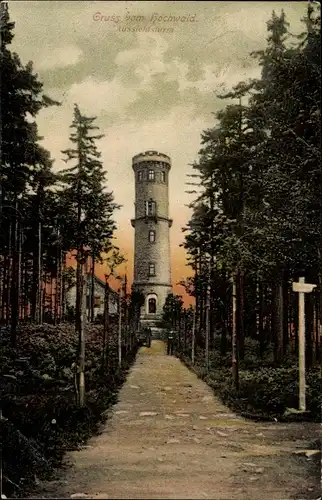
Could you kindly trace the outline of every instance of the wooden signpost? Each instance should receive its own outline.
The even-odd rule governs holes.
[[[317,285],[313,284],[305,283],[305,278],[301,277],[298,282],[293,282],[292,287],[293,291],[299,293],[299,330],[298,334],[299,338],[299,411],[306,411],[306,396],[305,391],[306,387],[305,376],[305,302],[304,293],[311,293]]]

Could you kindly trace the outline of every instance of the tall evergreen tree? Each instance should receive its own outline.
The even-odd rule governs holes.
[[[85,344],[84,321],[85,317],[84,304],[84,292],[86,288],[84,284],[84,278],[87,273],[87,262],[90,255],[94,258],[99,257],[101,253],[109,249],[113,232],[116,227],[112,215],[117,206],[114,202],[113,194],[106,191],[105,184],[106,177],[101,160],[101,153],[97,150],[96,142],[104,135],[92,133],[99,128],[94,125],[95,117],[90,118],[82,115],[77,104],[75,104],[73,121],[71,126],[73,130],[69,139],[74,146],[62,152],[66,155],[65,163],[74,162],[73,166],[64,170],[60,174],[60,178],[63,188],[61,195],[66,215],[63,233],[67,244],[71,250],[76,250],[77,271],[76,276],[76,329],[79,333],[80,363],[80,405],[84,405],[84,378]]]
[[[188,252],[189,262],[196,272],[193,290],[197,302],[204,303],[205,286],[197,287],[197,282],[205,284],[209,270],[199,257],[207,251],[214,255],[215,286],[212,291],[219,314],[215,314],[217,330],[232,330],[232,309],[230,274],[237,274],[236,289],[237,300],[236,304],[237,350],[241,354],[243,333],[252,336],[254,328],[259,337],[262,354],[267,342],[273,341],[275,348],[275,360],[280,361],[285,353],[289,335],[288,330],[290,303],[289,283],[301,272],[311,281],[317,280],[317,268],[321,269],[321,254],[316,236],[321,234],[321,192],[320,115],[320,11],[309,3],[305,24],[305,30],[296,46],[291,45],[287,22],[284,12],[278,15],[274,12],[267,24],[268,34],[266,49],[252,54],[258,61],[262,69],[261,78],[242,82],[221,98],[240,99],[239,105],[229,105],[217,114],[218,125],[203,132],[199,160],[194,164],[201,192],[192,204],[193,215],[186,229],[185,246]],[[200,314],[201,321],[205,324],[205,315]],[[226,335],[222,335],[222,350]],[[254,318],[253,307],[258,318]],[[307,336],[311,346],[313,341]]]
[[[33,181],[38,172],[48,160],[42,147],[38,143],[40,139],[34,119],[41,109],[58,103],[48,98],[43,92],[43,86],[34,72],[30,61],[25,67],[21,62],[19,56],[10,50],[10,45],[14,36],[13,32],[14,23],[10,21],[9,13],[7,4],[1,2],[1,59],[0,63],[1,85],[1,162],[0,167],[1,195],[0,200],[1,252],[4,257],[4,262],[6,278],[3,282],[2,288],[6,290],[6,298],[7,306],[6,321],[11,314],[11,337],[12,345],[16,344],[16,331],[19,315],[20,278],[22,274],[20,268],[21,260],[23,226],[27,223],[25,219],[26,196],[33,188]]]

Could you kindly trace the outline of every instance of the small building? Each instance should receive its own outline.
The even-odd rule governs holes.
[[[100,315],[104,315],[105,282],[96,276],[94,276],[94,318]],[[109,288],[109,313],[112,317],[118,315],[119,294],[110,287]],[[68,290],[66,299],[67,307],[71,308],[75,308],[76,302],[76,284]],[[86,312],[89,313],[90,306],[91,290],[91,275],[87,274],[87,281]]]

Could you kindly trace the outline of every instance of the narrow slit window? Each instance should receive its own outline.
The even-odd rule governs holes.
[[[142,181],[143,179],[143,173],[144,172],[140,171],[138,173],[138,181]]]
[[[164,182],[166,181],[166,175],[164,171],[162,171],[161,174],[161,181]]]
[[[150,243],[154,243],[156,239],[156,232],[154,230],[150,230],[149,233],[149,241]]]
[[[149,276],[155,276],[155,265],[154,263],[150,263],[149,266]]]

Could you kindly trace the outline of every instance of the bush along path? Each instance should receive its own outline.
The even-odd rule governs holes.
[[[317,423],[321,422],[321,368],[317,363],[307,371],[306,380],[306,392],[307,412],[303,414],[288,411],[298,407],[299,393],[297,359],[293,356],[286,356],[284,361],[277,366],[273,362],[270,350],[262,358],[257,355],[259,348],[257,341],[250,339],[245,339],[245,353],[244,358],[240,364],[239,377],[239,386],[237,391],[233,382],[231,364],[231,357],[230,353],[224,356],[220,354],[219,339],[215,339],[214,348],[209,353],[209,362],[207,371],[205,350],[201,349],[196,350],[193,364],[190,349],[177,342],[175,346],[175,354],[214,390],[217,396],[234,411],[249,419],[268,421],[312,421]]]
[[[107,417],[107,409],[117,401],[118,391],[126,378],[127,371],[135,359],[137,348],[135,344],[130,350],[123,347],[122,366],[118,368],[118,350],[112,339],[110,344],[105,370],[101,366],[103,340],[102,342],[102,325],[89,325],[87,329],[86,354],[86,405],[81,408],[76,405],[75,390],[75,373],[74,368],[77,357],[78,338],[74,326],[66,323],[55,326],[48,325],[21,327],[16,348],[9,347],[9,333],[6,328],[1,328],[0,347],[0,379],[2,470],[2,493],[9,497],[24,497],[43,479],[54,477],[54,470],[61,465],[63,456],[67,451],[83,445],[97,430],[99,426]]]

